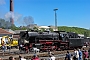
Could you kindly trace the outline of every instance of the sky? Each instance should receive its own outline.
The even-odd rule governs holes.
[[[53,25],[54,27],[55,23],[55,11],[54,13],[53,9],[58,8],[57,12],[56,10],[57,16],[57,25],[60,26],[65,26],[78,27],[85,28],[89,29],[90,27],[90,22],[89,24],[90,20],[90,0],[14,0],[14,15],[15,13],[14,17],[14,21],[15,19],[14,23],[16,26],[25,25],[26,25],[25,20],[24,22],[24,17],[26,17],[31,16],[33,19],[35,24],[40,25],[41,27],[41,25],[46,26]],[[4,18],[8,18],[9,14],[9,8],[10,10],[9,5],[10,7],[9,3],[10,4],[9,0],[0,0],[0,18]],[[7,20],[9,19],[5,19]]]

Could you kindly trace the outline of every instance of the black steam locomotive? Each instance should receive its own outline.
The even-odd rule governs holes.
[[[66,49],[79,48],[83,48],[81,47],[85,44],[83,44],[84,40],[84,38],[79,38],[78,34],[72,32],[58,31],[51,32],[47,31],[43,32],[36,32],[32,31],[34,32],[22,31],[20,33],[20,39],[19,43],[22,44],[26,45],[27,44],[29,49],[30,48],[36,47],[43,51],[44,50],[59,50]]]

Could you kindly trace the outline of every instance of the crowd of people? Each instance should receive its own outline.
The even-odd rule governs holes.
[[[90,56],[90,47],[89,50],[85,50],[84,47],[81,51],[81,49],[74,49],[74,52],[70,53],[72,52],[68,52],[70,51],[68,50],[65,57],[65,60],[89,60]],[[57,58],[54,56],[54,52],[53,54],[49,49],[48,53],[49,57],[48,60],[55,60]],[[35,53],[31,59],[29,60],[40,60],[39,56]],[[23,57],[21,56],[23,55],[19,55],[18,59],[19,57],[19,60],[27,60]],[[13,56],[11,56],[10,55],[9,60],[15,60]],[[1,57],[0,60],[2,60]],[[42,58],[41,60],[43,60]],[[4,49],[3,48],[3,50],[4,50]]]
[[[18,59],[13,57],[14,56],[11,56],[7,59],[10,60],[27,60],[26,58],[21,55],[23,54],[19,54]],[[55,60],[56,59],[54,55],[55,54],[50,51],[48,51],[48,56],[49,56],[48,60]],[[32,57],[32,58],[28,60],[44,60],[44,59],[40,59],[38,55],[35,53]],[[2,59],[0,58],[0,60],[4,60]],[[46,60],[47,59],[45,59],[45,60]]]
[[[79,49],[74,49],[74,53],[69,53],[69,52],[68,50],[65,58],[65,60],[88,60],[90,56],[90,47],[89,50],[84,50],[84,47],[83,50]]]

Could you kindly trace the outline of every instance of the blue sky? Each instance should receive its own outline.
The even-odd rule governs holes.
[[[54,13],[53,9],[56,8],[58,8],[57,13],[57,23],[58,21],[57,25],[60,26],[72,26],[84,28],[90,28],[90,23],[89,25],[90,19],[90,0],[14,0],[14,12],[17,13],[18,16],[19,14],[20,18],[15,21],[15,24],[16,26],[25,25],[25,23],[20,21],[23,21],[23,17],[30,16],[32,16],[34,20],[34,23],[40,25],[48,25],[46,26],[51,25],[55,25]],[[4,16],[8,11],[9,13],[9,0],[5,0],[3,4],[0,5],[0,11],[1,15],[0,13],[0,18],[4,18]],[[0,0],[1,1],[3,0]]]

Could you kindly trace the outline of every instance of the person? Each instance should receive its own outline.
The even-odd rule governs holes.
[[[65,58],[65,60],[71,60],[71,55],[68,50]]]
[[[74,55],[73,59],[75,60],[79,60],[79,53],[76,48],[75,50],[74,48]]]
[[[2,58],[0,58],[0,60],[2,60]]]
[[[27,60],[21,56],[21,53],[19,56],[19,60]]]
[[[21,43],[19,47],[20,53],[22,51],[23,45]]]
[[[73,60],[73,54],[71,54],[71,60]]]
[[[29,51],[32,51],[32,44],[30,44],[29,47]]]
[[[9,48],[9,52],[10,54],[11,46],[11,45],[9,43],[8,50]]]
[[[68,60],[67,55],[66,53],[65,60]]]
[[[53,54],[52,53],[49,49],[48,51],[48,54],[49,56]]]
[[[14,57],[10,56],[9,59],[10,60],[15,60]]]
[[[6,50],[5,42],[3,40],[2,47],[2,51],[5,52]]]
[[[52,52],[51,59],[51,60],[55,60],[54,52],[53,54]]]
[[[85,43],[87,48],[88,45],[88,42]]]
[[[19,56],[19,60],[21,60],[22,57],[20,53]]]
[[[90,57],[90,47],[88,51],[89,59]]]
[[[28,53],[29,53],[29,49],[27,45],[25,47],[25,52]]]
[[[34,55],[31,60],[40,60],[38,56],[35,54]]]
[[[82,53],[84,53],[85,49],[83,47]]]
[[[85,50],[84,55],[84,60],[88,60],[88,51]]]
[[[83,56],[82,56],[84,60],[84,53],[85,51],[84,47],[82,51]]]
[[[78,53],[79,51],[79,60],[82,60],[82,52],[79,48]]]

